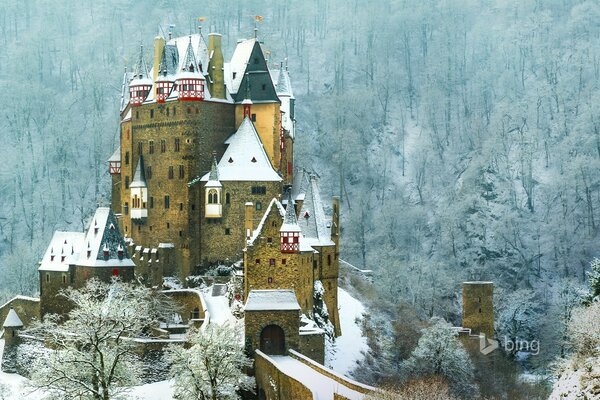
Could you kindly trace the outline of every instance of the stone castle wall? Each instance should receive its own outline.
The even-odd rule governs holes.
[[[246,236],[244,225],[245,213],[245,205],[248,201],[253,203],[254,215],[260,218],[273,197],[280,196],[282,187],[280,182],[226,182],[221,182],[223,186],[222,191],[222,218],[204,218],[204,187],[202,189],[197,202],[201,204],[198,218],[201,222],[200,227],[200,252],[203,265],[213,264],[217,262],[233,263],[243,258],[243,252]],[[267,189],[265,194],[251,194],[254,186],[263,186]],[[225,202],[229,196],[229,205]]]

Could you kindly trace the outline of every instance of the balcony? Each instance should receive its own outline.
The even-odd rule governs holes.
[[[206,204],[205,213],[205,218],[221,218],[222,216],[222,205],[220,204]]]
[[[146,209],[136,208],[132,208],[130,212],[131,218],[133,222],[140,223],[144,223],[148,216],[148,210]]]

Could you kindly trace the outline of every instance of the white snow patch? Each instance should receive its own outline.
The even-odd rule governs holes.
[[[27,386],[29,380],[18,374],[11,374],[0,371],[0,391],[5,390],[2,393],[6,399],[37,400],[43,400],[47,398],[47,394],[40,390],[35,391]],[[142,400],[169,400],[173,399],[173,390],[171,381],[161,381],[159,382],[133,387],[128,394],[128,398]],[[0,359],[4,348],[4,339],[0,340]]]
[[[202,290],[202,296],[206,304],[207,310],[210,315],[210,323],[213,323],[221,325],[228,323],[235,323],[236,318],[233,315],[230,308],[228,298],[225,296],[212,296],[212,286]]]
[[[343,375],[347,375],[356,368],[357,364],[364,356],[363,352],[368,351],[367,338],[363,336],[361,327],[359,322],[365,310],[364,305],[342,288],[338,288],[338,297],[339,313],[342,335],[331,342],[326,340],[325,366],[326,366]]]

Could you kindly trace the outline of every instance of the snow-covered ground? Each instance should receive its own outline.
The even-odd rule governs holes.
[[[347,375],[356,368],[358,362],[365,356],[362,354],[368,350],[367,339],[362,334],[362,330],[359,321],[366,309],[361,302],[353,297],[352,297],[345,289],[338,288],[338,302],[342,336],[337,338],[333,344],[327,343],[325,362],[326,366],[343,375]]]
[[[228,298],[225,296],[213,296],[212,293],[212,286],[202,290],[202,294],[205,301],[207,309],[210,315],[210,323],[213,323],[221,325],[229,322],[233,324],[236,320],[231,311]]]
[[[35,391],[27,387],[28,379],[18,374],[10,374],[0,371],[0,398],[9,399],[32,400],[42,400],[46,398],[46,393],[39,390]],[[154,383],[137,386],[133,388],[127,397],[133,400],[168,400],[173,399],[173,390],[171,386],[171,381],[162,381]],[[0,339],[0,359],[4,348],[4,340]]]

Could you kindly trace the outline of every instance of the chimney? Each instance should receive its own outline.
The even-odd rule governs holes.
[[[475,282],[463,282],[462,292],[463,314],[463,327],[471,329],[473,335],[485,334],[487,338],[494,338],[494,320],[493,297],[493,282],[485,282],[477,281]]]
[[[244,224],[246,240],[252,236],[253,230],[253,218],[254,204],[251,202],[246,202],[245,205],[245,224]]]
[[[165,39],[160,36],[156,36],[154,40],[153,68],[153,74],[152,78],[153,82],[156,82],[158,75],[159,67],[164,47],[165,47]],[[155,97],[151,94],[153,99]]]
[[[216,98],[225,99],[224,66],[224,60],[222,50],[222,38],[221,34],[213,33],[208,34],[208,51],[210,59],[208,65],[209,80],[208,84],[211,97]]]

